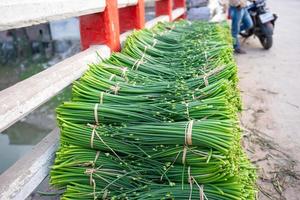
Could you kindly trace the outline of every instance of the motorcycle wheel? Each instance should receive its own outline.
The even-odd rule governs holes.
[[[271,48],[273,43],[273,39],[272,36],[262,36],[260,37],[259,38],[259,39],[261,43],[264,48],[265,49],[267,50]]]
[[[264,48],[265,49],[267,50],[271,48],[273,44],[273,39],[272,35],[261,35],[263,36],[259,36],[259,39],[261,43]],[[267,23],[265,28],[269,30],[265,30],[268,32],[273,32],[273,24],[271,23]]]

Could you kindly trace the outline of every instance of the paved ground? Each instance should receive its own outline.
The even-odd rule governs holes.
[[[262,50],[257,38],[251,38],[242,45],[249,54],[237,56],[237,60],[240,70],[240,87],[242,91],[244,106],[244,110],[242,114],[242,124],[245,129],[245,145],[251,157],[260,168],[259,174],[260,176],[259,186],[261,190],[259,195],[259,199],[300,200],[300,167],[299,163],[300,159],[300,33],[300,15],[299,11],[300,7],[300,0],[273,0],[267,2],[272,11],[278,14],[279,18],[275,27],[274,44],[273,48],[268,51]]]

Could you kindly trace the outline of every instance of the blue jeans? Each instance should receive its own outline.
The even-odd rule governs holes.
[[[253,23],[247,8],[239,8],[233,7],[231,6],[229,10],[230,15],[232,20],[232,26],[231,31],[233,39],[233,45],[234,49],[236,49],[240,48],[240,44],[238,39],[238,35],[241,31],[246,30],[247,30],[253,26]]]

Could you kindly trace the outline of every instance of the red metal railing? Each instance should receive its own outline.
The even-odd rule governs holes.
[[[82,50],[87,49],[90,45],[101,44],[105,44],[110,47],[112,51],[120,51],[120,43],[119,39],[120,33],[133,29],[139,29],[144,28],[145,22],[144,15],[145,17],[145,11],[144,0],[138,0],[136,5],[126,7],[118,9],[117,0],[106,0],[106,7],[104,12],[100,13],[82,16],[80,18],[80,27]],[[155,6],[156,16],[166,15],[169,16],[169,20],[172,21],[172,13],[173,9],[180,8],[185,8],[185,0],[165,0],[155,1]],[[185,19],[185,13],[180,17]]]

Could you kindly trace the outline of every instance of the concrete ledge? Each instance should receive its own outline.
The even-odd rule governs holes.
[[[54,96],[59,92],[69,85],[75,80],[81,77],[84,72],[89,68],[87,65],[98,60],[96,52],[103,58],[109,57],[111,52],[109,48],[105,45],[96,45],[98,46],[93,46],[88,49],[77,54],[43,71],[0,92],[0,132],[1,132],[28,114]]]
[[[50,133],[39,143],[35,146],[31,152],[27,154],[19,160],[11,167],[2,174],[0,176],[0,200],[22,200],[31,194],[31,193],[42,181],[49,173],[50,168],[48,167],[52,165],[59,142],[59,129],[55,129]]]
[[[169,16],[165,15],[163,15],[158,17],[157,17],[145,23],[145,28],[151,28],[157,24],[157,23],[162,22],[169,22]]]
[[[105,1],[93,0],[35,0],[0,0],[0,11],[1,15],[0,22],[0,31],[28,26],[44,23],[50,21],[64,19],[94,13],[101,12],[105,9],[106,5]]]
[[[58,20],[90,14],[101,12],[103,12],[106,6],[105,0],[65,0],[5,0],[0,0],[0,11],[1,15],[0,22],[0,31],[29,26],[43,23],[51,21]],[[118,0],[118,8],[121,8],[129,6],[136,5],[139,0]]]
[[[138,2],[138,0],[118,0],[118,8],[121,8],[129,6],[136,5]]]
[[[172,11],[172,20],[175,20],[181,16],[184,15],[185,11],[185,8],[178,8]]]
[[[133,32],[131,30],[129,31],[127,31],[121,34],[120,37],[120,41],[122,48],[124,44],[126,40],[126,38]]]

